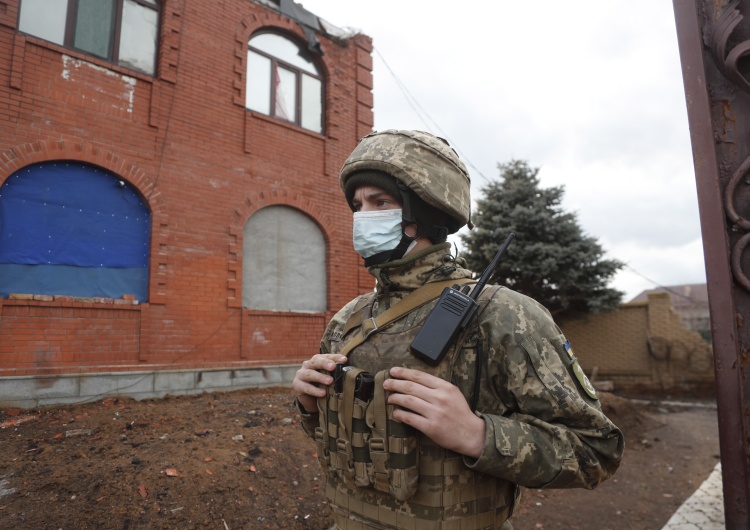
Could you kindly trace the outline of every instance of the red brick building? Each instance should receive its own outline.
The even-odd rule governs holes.
[[[6,0],[0,3],[0,402],[27,405],[72,401],[114,393],[154,395],[289,381],[299,362],[314,353],[327,320],[348,300],[373,286],[351,246],[351,215],[338,190],[337,173],[347,155],[373,125],[371,40],[362,34],[347,35],[288,0],[117,0],[53,2],[49,0]]]

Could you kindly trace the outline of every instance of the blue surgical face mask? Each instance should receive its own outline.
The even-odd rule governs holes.
[[[368,258],[378,253],[395,249],[401,240],[402,236],[402,209],[397,209],[360,212],[353,212],[353,244],[356,251],[364,258]]]

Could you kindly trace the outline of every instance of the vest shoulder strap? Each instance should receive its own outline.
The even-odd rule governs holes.
[[[456,284],[463,285],[477,281],[466,277],[461,279],[452,279],[436,282],[428,283],[417,289],[376,317],[362,319],[362,311],[366,306],[353,313],[347,321],[344,327],[344,334],[356,328],[357,330],[343,348],[339,354],[347,356],[349,352],[364,342],[371,334],[375,333],[382,327],[403,317],[419,307],[439,297],[445,288]]]

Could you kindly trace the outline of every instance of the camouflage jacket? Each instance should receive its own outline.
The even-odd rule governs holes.
[[[485,420],[486,430],[483,452],[478,459],[463,457],[463,463],[469,471],[531,488],[594,487],[614,473],[620,463],[624,444],[621,431],[603,414],[596,394],[580,368],[566,340],[546,309],[532,299],[503,287],[490,289],[491,297],[484,300],[474,321],[460,338],[454,352],[442,362],[455,364],[445,377],[458,386],[470,404],[474,389],[477,348],[481,346],[483,359],[476,412]],[[471,277],[470,271],[459,267],[449,253],[448,243],[431,247],[401,260],[370,268],[369,272],[377,279],[377,292],[357,298],[340,310],[330,322],[321,341],[321,353],[336,352],[347,339],[341,334],[349,316],[364,304],[370,306],[372,316],[376,316],[427,282]],[[361,345],[350,353],[350,364],[374,372],[396,364],[419,369],[426,366],[409,354],[408,347],[413,337],[409,330],[418,328],[433,306],[433,302],[414,311],[381,332],[383,340],[404,343],[387,351],[397,351],[398,358],[375,360],[358,354]],[[303,426],[310,435],[319,422],[316,414],[303,415]]]

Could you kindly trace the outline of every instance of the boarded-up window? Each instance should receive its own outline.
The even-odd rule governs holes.
[[[326,310],[326,244],[323,234],[314,221],[300,211],[285,206],[272,206],[261,209],[251,217],[245,225],[243,238],[243,307],[256,310],[307,312],[322,312]]]
[[[136,189],[107,170],[75,162],[58,161],[31,165],[12,174],[0,188],[0,298],[13,293],[118,298],[128,293],[143,303],[148,300],[148,268],[151,219],[148,207]]]

